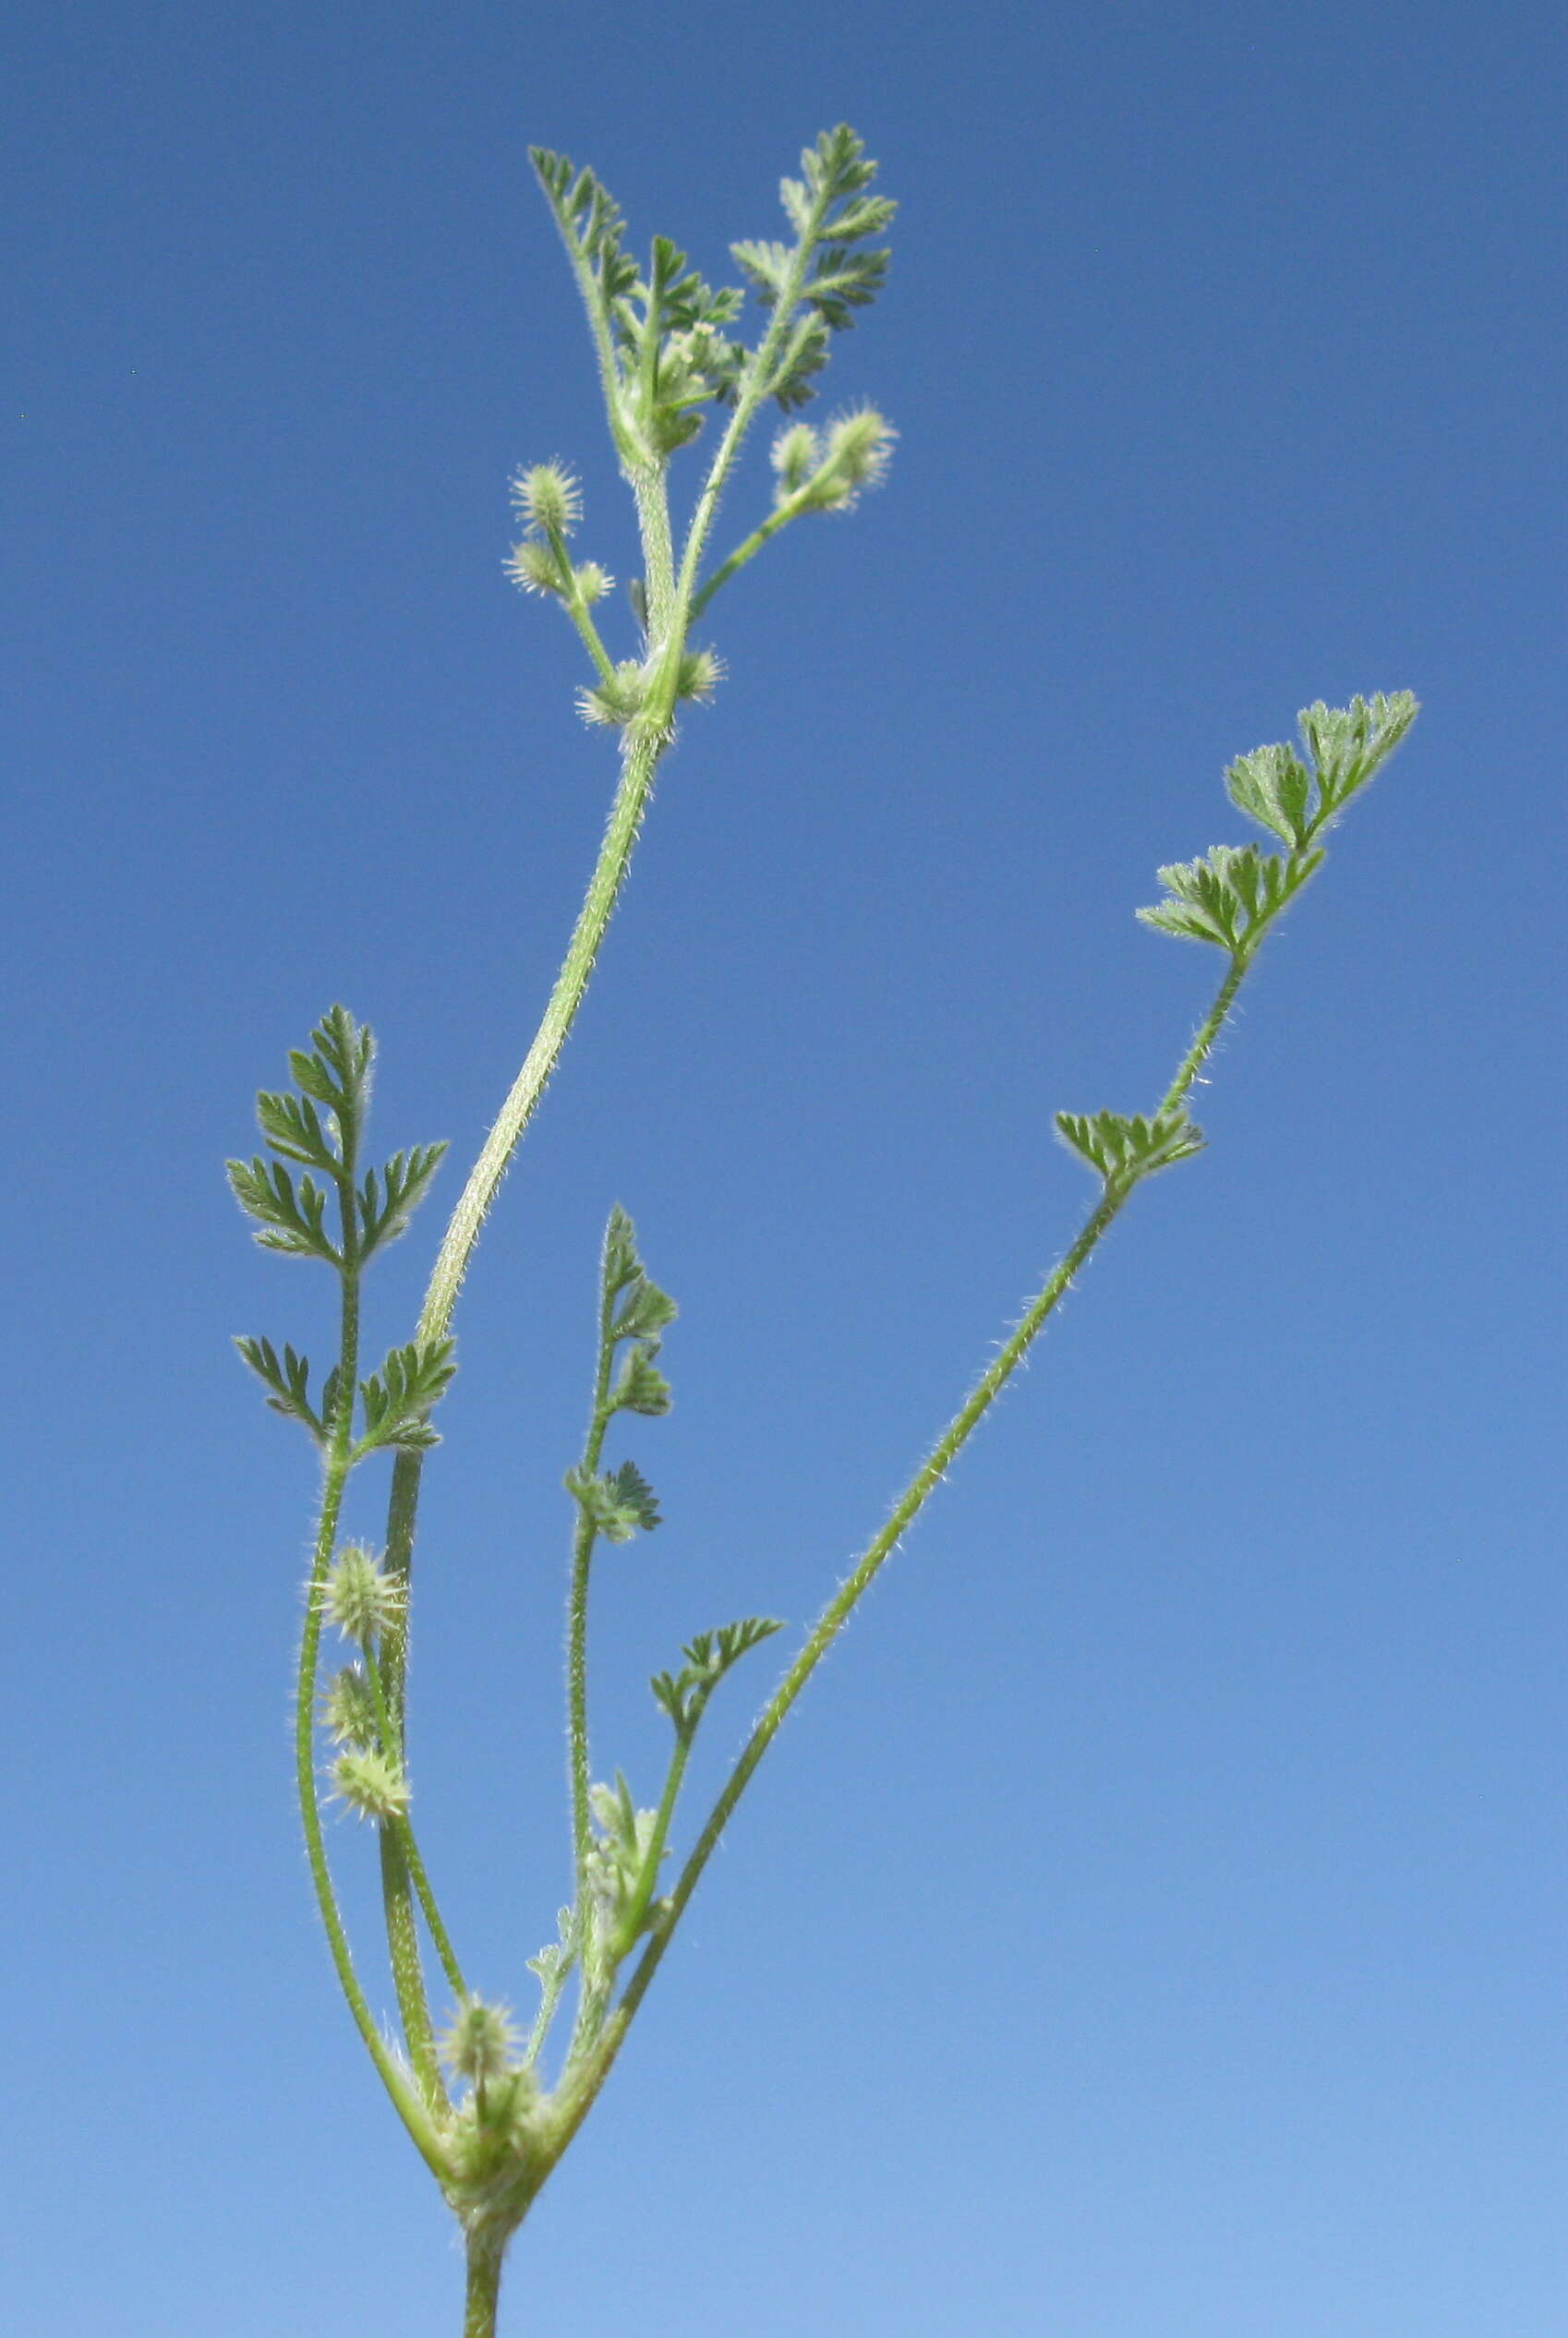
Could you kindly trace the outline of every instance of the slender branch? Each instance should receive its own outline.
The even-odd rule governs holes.
[[[775,509],[711,573],[691,601],[688,619],[694,621],[726,582],[756,555],[769,540],[796,517],[810,507],[810,495],[816,483],[814,477]]]
[[[344,1493],[350,1472],[359,1332],[359,1255],[355,1188],[358,1131],[356,1115],[345,1108],[339,1116],[342,1162],[337,1178],[343,1230],[340,1348],[335,1416],[329,1426],[330,1440],[297,1669],[295,1729],[296,1780],[308,1864],[335,1970],[355,2022],[391,2098],[417,2149],[439,2177],[444,2173],[439,2145],[428,2111],[389,2050],[372,2017],[356,1973],[331,1875],[323,1835],[315,1766],[315,1732],[323,1590],[335,1545]]]
[[[589,1793],[589,1754],[586,1697],[586,1642],[588,1591],[596,1532],[590,1521],[580,1515],[575,1534],[568,1605],[568,1730],[574,1897],[579,1927],[586,1922],[586,1872],[591,1845]]]
[[[411,2139],[439,2180],[446,2174],[437,2138],[427,2110],[388,2047],[371,2014],[356,1972],[332,1883],[325,1848],[315,1771],[315,1703],[321,1622],[320,1597],[335,1542],[346,1472],[329,1463],[320,1516],[300,1650],[296,1708],[296,1779],[309,1870],[335,1970],[350,2011],[372,2061]]]
[[[562,582],[561,600],[591,657],[601,681],[608,681],[614,678],[615,667],[589,614],[564,536],[559,527],[547,519],[542,523]]]
[[[745,373],[743,383],[700,493],[682,553],[678,586],[679,600],[689,620],[696,576],[724,485],[759,405],[763,403],[772,365],[798,309],[806,271],[830,198],[821,195],[814,199],[806,227],[801,233],[764,338]]]
[[[575,1949],[564,1956],[541,1982],[541,2003],[524,2058],[524,2067],[531,2068],[537,2061],[548,2038],[565,1983],[575,1961]]]
[[[403,1862],[416,1891],[433,1943],[450,1984],[460,2002],[469,1995],[418,1850],[413,1824],[406,1812],[390,1823],[398,1838]],[[366,1676],[382,1747],[387,1759],[401,1769],[404,1766],[401,1737],[392,1721],[376,1654],[366,1650]],[[383,1886],[388,1871],[383,1863]]]
[[[752,1732],[675,1886],[668,1915],[654,1934],[562,2111],[569,2139],[600,2086],[722,1831],[788,1713],[853,1609],[1034,1342],[1073,1281],[1125,1205],[1137,1181],[1108,1181],[1076,1238],[1013,1332],[940,1437],[855,1567],[824,1610]],[[1256,938],[1246,953],[1236,955],[1166,1094],[1162,1110],[1177,1107],[1214,1044],[1255,954]]]
[[[634,1892],[625,1910],[611,1953],[616,1962],[628,1952],[639,1935],[645,1915],[657,1886],[658,1873],[701,1711],[701,1707],[686,1730],[677,1734],[645,1861]]]
[[[447,1333],[456,1297],[484,1222],[520,1139],[533,1115],[575,1019],[625,877],[665,742],[645,735],[635,738],[627,752],[597,861],[559,975],[532,1044],[453,1211],[431,1276],[419,1325],[419,1338],[426,1343]]]
[[[379,1831],[383,1911],[393,1984],[413,2068],[428,2108],[434,2113],[451,2105],[440,2068],[411,1887],[411,1870],[402,1832],[383,1826]]]

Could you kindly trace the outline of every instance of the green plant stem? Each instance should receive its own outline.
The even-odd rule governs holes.
[[[729,579],[752,560],[786,525],[810,507],[810,495],[818,483],[815,476],[774,509],[766,518],[714,570],[693,597],[688,619],[694,621]]]
[[[561,597],[603,681],[613,681],[615,667],[588,612],[564,536],[560,528],[547,522],[544,529],[564,584]]]
[[[405,1813],[392,1822],[405,1867],[416,1891],[430,1935],[449,1982],[460,2003],[467,1997],[468,1992],[425,1869],[411,1820]],[[404,1766],[404,1754],[400,1737],[393,1725],[384,1692],[378,1657],[369,1650],[366,1649],[366,1675],[382,1747],[387,1758],[400,1768]]]
[[[568,1604],[568,1734],[575,1910],[579,1927],[586,1921],[586,1867],[591,1846],[586,1679],[587,1612],[592,1556],[597,1537],[591,1524],[580,1515],[574,1537]]]
[[[729,1818],[788,1713],[848,1618],[1001,1391],[1128,1199],[1129,1187],[1108,1187],[1015,1331],[947,1427],[875,1537],[822,1614],[754,1728],[691,1854],[672,1894],[670,1919],[649,1944],[617,2010],[633,2013]]]
[[[428,1342],[446,1335],[458,1293],[481,1229],[518,1142],[534,1114],[578,1012],[625,877],[665,742],[640,736],[628,749],[594,872],[561,970],[534,1040],[454,1210],[433,1270],[419,1324],[419,1340]],[[416,1484],[419,1456],[408,1455]]]
[[[379,1829],[383,1910],[392,1980],[411,2062],[426,2104],[433,2114],[447,2106],[449,2101],[440,2069],[411,1887],[411,1872],[401,1833],[388,1826]]]
[[[683,549],[677,591],[681,608],[689,622],[699,567],[725,483],[757,409],[763,402],[773,363],[794,319],[811,257],[827,203],[820,197],[814,203],[807,226],[800,236],[765,336],[749,368],[701,491]]]
[[[418,1329],[423,1342],[445,1336],[473,1250],[517,1144],[533,1116],[579,1010],[625,878],[665,742],[643,736],[633,741],[626,755],[601,847],[562,966],[533,1042],[452,1213],[428,1289]],[[406,1600],[423,1463],[419,1452],[399,1452],[393,1463],[386,1562],[389,1573],[402,1580]],[[381,1661],[388,1703],[403,1743],[407,1612],[396,1630],[387,1633]]]
[[[589,1790],[590,1766],[586,1678],[587,1618],[591,1565],[598,1533],[586,1513],[580,1511],[574,1536],[568,1605],[568,1734],[577,1938],[586,1944],[588,1914],[586,1872],[591,1844]],[[614,1352],[611,1332],[613,1296],[601,1277],[598,1339],[593,1399],[588,1430],[578,1469],[585,1479],[597,1475],[609,1416],[609,1395]],[[586,1957],[582,1969],[586,1981]]]
[[[658,1872],[700,1714],[700,1708],[686,1731],[677,1735],[642,1871],[614,1945],[613,1957],[616,1961],[627,1954],[638,1937],[645,1913],[656,1888]]]
[[[1184,1102],[1203,1064],[1212,1050],[1256,953],[1256,938],[1245,955],[1235,956],[1228,972],[1168,1088],[1158,1110],[1161,1115],[1176,1110]]]
[[[359,1259],[354,1188],[357,1131],[351,1115],[341,1115],[342,1172],[338,1179],[343,1229],[341,1321],[337,1406],[332,1424],[297,1671],[296,1708],[296,1781],[309,1869],[336,1973],[353,2018],[391,2098],[417,2149],[439,2177],[443,2172],[438,2141],[426,2107],[410,2088],[373,2019],[356,1973],[336,1898],[324,1843],[315,1766],[315,1727],[324,1585],[335,1546],[344,1493],[350,1472],[359,1335]]]
[[[675,575],[665,465],[649,463],[625,466],[625,474],[634,497],[645,559],[645,583],[650,646],[678,657],[683,643],[683,626],[679,646],[672,642],[675,621]]]
[[[541,2003],[524,2058],[525,2067],[530,2068],[536,2064],[549,2035],[561,1997],[575,1959],[574,1952],[571,1958],[565,1958],[549,1978],[541,1980]]]
[[[897,1501],[886,1523],[825,1609],[755,1726],[690,1855],[670,1898],[669,1912],[651,1937],[620,2000],[589,2054],[564,2081],[560,2100],[560,2149],[563,2151],[597,2096],[706,1865],[742,1795],[793,1704],[859,1601],[1027,1353],[1071,1283],[1128,1199],[1135,1182],[1108,1181],[1072,1245]],[[1167,1090],[1160,1110],[1175,1110],[1181,1103],[1218,1038],[1256,951],[1256,940],[1245,954],[1237,954]]]
[[[315,1703],[321,1623],[320,1597],[335,1543],[346,1470],[328,1463],[300,1649],[296,1709],[296,1777],[308,1866],[336,1974],[352,2015],[372,2061],[412,2140],[439,2179],[445,2172],[433,2126],[424,2105],[388,2049],[371,2014],[356,1973],[333,1887],[324,1843],[315,1771]]]
[[[466,2291],[464,2338],[495,2338],[497,2311],[506,2238],[488,2231],[469,2235],[466,2243]]]
[[[428,1288],[418,1332],[423,1342],[445,1336],[469,1260],[517,1144],[532,1118],[576,1018],[628,871],[666,740],[645,732],[630,742],[592,875],[561,970],[533,1042],[452,1213]],[[380,1658],[388,1706],[401,1758],[404,1750],[408,1604],[423,1456],[420,1452],[400,1452],[393,1460],[385,1566],[404,1589],[404,1609],[397,1628],[386,1633]],[[417,1954],[408,1865],[396,1840],[383,1831],[380,1847],[383,1900],[390,1955],[410,1990]],[[411,1998],[404,2018],[418,2011]]]

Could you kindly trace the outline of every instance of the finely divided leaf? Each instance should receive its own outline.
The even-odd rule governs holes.
[[[630,1356],[609,1399],[611,1410],[626,1409],[650,1417],[668,1414],[672,1401],[669,1384],[652,1361],[657,1343],[638,1348]]]
[[[428,1342],[414,1342],[390,1350],[380,1373],[360,1383],[367,1428],[356,1449],[356,1457],[381,1446],[409,1451],[426,1449],[440,1441],[426,1416],[448,1387],[455,1372],[454,1340],[444,1338]]]
[[[1056,1114],[1055,1126],[1060,1139],[1110,1185],[1128,1186],[1203,1149],[1202,1133],[1182,1109],[1149,1119],[1140,1115],[1128,1117],[1108,1111],[1090,1115]]]
[[[335,1142],[336,1127],[324,1128],[314,1103],[308,1097],[300,1098],[286,1091],[275,1093],[263,1091],[257,1098],[257,1117],[261,1132],[273,1151],[288,1158],[336,1175],[342,1164]]]
[[[644,1530],[651,1531],[661,1523],[655,1495],[633,1464],[628,1461],[622,1463],[609,1479],[621,1511]]]
[[[749,1618],[695,1636],[681,1651],[688,1662],[677,1676],[665,1671],[653,1677],[649,1684],[656,1701],[669,1717],[679,1735],[688,1739],[695,1729],[713,1689],[732,1666],[752,1648],[783,1628],[780,1619]]]
[[[368,1171],[356,1199],[360,1223],[360,1248],[362,1259],[405,1232],[413,1212],[424,1198],[448,1147],[445,1141],[396,1153],[382,1170],[379,1188],[376,1170]]]
[[[661,1523],[654,1494],[633,1464],[627,1462],[612,1474],[596,1476],[575,1469],[568,1473],[564,1482],[590,1525],[609,1541],[626,1542],[639,1529],[650,1531]]]
[[[260,1246],[290,1255],[317,1256],[334,1265],[341,1264],[340,1254],[326,1233],[323,1221],[327,1195],[308,1174],[301,1176],[297,1190],[288,1169],[280,1162],[271,1163],[258,1155],[247,1163],[235,1159],[225,1164],[231,1187],[244,1211],[262,1222],[254,1237]]]
[[[1225,771],[1225,785],[1231,800],[1238,809],[1279,838],[1288,847],[1298,850],[1307,844],[1312,828],[1308,808],[1311,786],[1310,774],[1287,744],[1263,746],[1234,761]]]
[[[1300,729],[1314,763],[1321,802],[1314,827],[1326,826],[1370,778],[1401,742],[1416,718],[1419,704],[1408,691],[1390,694],[1375,693],[1369,700],[1357,695],[1345,709],[1331,709],[1320,701],[1299,714]]]
[[[1213,944],[1239,958],[1251,951],[1271,922],[1320,867],[1325,856],[1321,849],[1289,855],[1263,854],[1257,846],[1237,847],[1217,846],[1200,861],[1163,867],[1157,872],[1169,898],[1157,905],[1138,910],[1139,919],[1159,931]]]
[[[363,1115],[368,1103],[375,1041],[368,1028],[359,1026],[346,1008],[335,1004],[312,1033],[313,1052],[291,1051],[289,1060],[294,1078],[301,1090],[336,1113]]]
[[[285,1344],[281,1362],[270,1339],[239,1336],[235,1343],[243,1359],[271,1392],[266,1401],[273,1410],[302,1422],[318,1444],[324,1441],[334,1388],[329,1378],[320,1414],[310,1404],[308,1393],[309,1361]]]
[[[616,1313],[612,1326],[612,1338],[618,1342],[628,1337],[646,1338],[659,1332],[674,1320],[678,1312],[676,1303],[660,1288],[640,1275],[636,1284]]]

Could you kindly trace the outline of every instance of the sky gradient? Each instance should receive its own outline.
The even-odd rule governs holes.
[[[604,2099],[519,2239],[501,2338],[1561,2338],[1568,2286],[1562,1449],[1563,24],[1556,8],[25,6],[9,47],[7,560],[10,2122],[0,2320],[14,2338],[456,2337],[451,2222],[380,2092],[336,1995],[299,1852],[286,1706],[314,1486],[306,1441],[265,1412],[229,1336],[329,1337],[326,1278],[247,1243],[220,1163],[252,1142],[250,1102],[334,997],[375,1026],[380,1151],[450,1136],[457,1158],[368,1291],[372,1344],[405,1336],[449,1206],[553,979],[614,782],[614,751],[577,719],[578,647],[501,567],[517,465],[555,456],[580,474],[581,545],[623,578],[634,541],[589,346],[525,148],[591,162],[628,212],[722,281],[727,245],[782,232],[776,188],[823,127],[849,120],[901,202],[888,290],[838,341],[821,410],[874,398],[899,431],[890,481],[848,519],[802,521],[715,601],[726,680],[666,766],[582,1022],[481,1247],[427,1477],[412,1676],[420,1836],[476,1982],[528,2012],[565,1873],[561,1604],[608,1209],[621,1202],[681,1317],[666,1343],[677,1409],[624,1441],[658,1489],[658,1536],[605,1555],[597,1580],[596,1766],[653,1799],[664,1726],[645,1688],[694,1630],[754,1610],[804,1626],[1069,1237],[1090,1185],[1052,1138],[1055,1109],[1152,1105],[1212,987],[1210,956],[1139,927],[1157,864],[1244,838],[1220,773],[1357,690],[1413,688],[1425,712],[1268,952],[1198,1103],[1209,1150],[1150,1184],[792,1716],[705,1881]],[[770,1676],[754,1655],[715,1704],[682,1842]],[[330,1831],[377,2005],[368,1843]],[[721,548],[765,508],[766,429],[727,501]]]

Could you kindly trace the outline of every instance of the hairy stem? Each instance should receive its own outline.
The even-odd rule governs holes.
[[[506,2240],[485,2231],[468,2236],[466,2246],[466,2297],[463,2338],[495,2338],[499,2296]]]
[[[819,196],[813,204],[807,226],[801,233],[763,341],[745,374],[732,414],[723,434],[701,491],[683,549],[677,590],[681,608],[689,621],[700,563],[726,481],[759,405],[766,396],[766,386],[797,310],[807,270],[830,199]]]
[[[453,1211],[431,1276],[419,1325],[419,1339],[427,1342],[446,1335],[460,1287],[485,1221],[518,1142],[535,1112],[580,1007],[628,869],[664,742],[643,735],[634,740],[627,752],[597,861],[559,975],[535,1038]]]
[[[350,1472],[359,1338],[359,1243],[354,1186],[358,1132],[355,1115],[345,1110],[339,1115],[343,1163],[338,1180],[342,1229],[342,1292],[338,1389],[334,1418],[326,1424],[329,1444],[296,1678],[296,1782],[309,1868],[336,1972],[353,2017],[384,2085],[417,2148],[439,2176],[442,2171],[438,2143],[426,2106],[412,2091],[374,2021],[356,1974],[336,1898],[325,1848],[315,1766],[315,1727],[324,1586],[335,1546],[344,1493]]]
[[[411,1887],[411,1872],[402,1834],[392,1826],[379,1829],[383,1908],[392,1980],[410,2058],[422,2094],[432,2114],[447,2106],[448,2100],[440,2071]]]
[[[444,1972],[460,2003],[469,1995],[418,1849],[413,1824],[405,1812],[390,1824],[398,1839],[404,1874],[401,1877],[394,1864],[382,1856],[383,1896],[386,1900],[390,1889],[401,1889],[404,1880],[411,1879]],[[401,1732],[394,1726],[386,1697],[378,1654],[366,1649],[366,1676],[382,1749],[388,1760],[400,1769],[405,1766]]]
[[[329,1462],[319,1524],[299,1656],[296,1708],[296,1779],[308,1866],[336,1974],[352,2016],[385,2088],[418,2151],[440,2179],[444,2171],[434,2129],[426,2108],[388,2048],[372,2016],[356,1973],[335,1894],[326,1853],[315,1771],[315,1710],[321,1621],[320,1597],[335,1542],[346,1469]]]
[[[1108,1181],[1080,1233],[1014,1331],[940,1437],[843,1585],[827,1604],[755,1726],[675,1886],[669,1915],[655,1933],[593,2050],[562,2093],[562,2147],[587,2114],[727,1823],[785,1717],[857,1604],[1032,1344],[1065,1294],[1129,1198],[1134,1182]],[[1215,1043],[1255,953],[1237,955],[1166,1091],[1162,1111],[1178,1106]]]
[[[817,483],[814,477],[776,507],[710,574],[690,602],[689,619],[694,621],[726,583],[747,563],[788,524],[811,507],[810,497]]]

